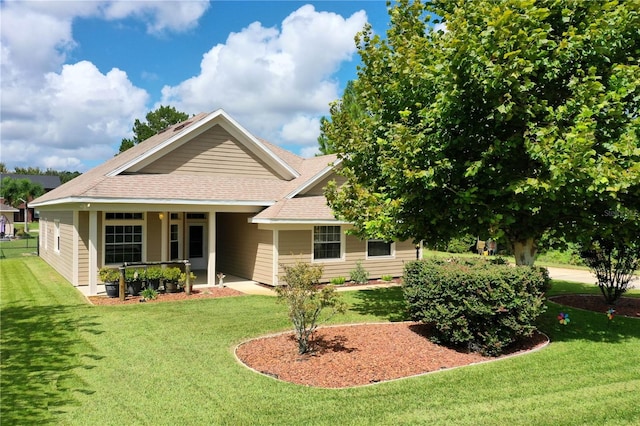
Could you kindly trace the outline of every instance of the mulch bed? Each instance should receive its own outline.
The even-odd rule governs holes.
[[[237,346],[236,355],[241,362],[260,373],[285,381],[302,385],[327,388],[341,388],[366,385],[438,371],[497,359],[470,352],[456,350],[435,344],[428,340],[429,327],[415,322],[361,324],[320,328],[316,331],[314,351],[304,355],[298,355],[297,343],[291,332],[255,339]],[[542,347],[548,343],[547,336],[538,333],[519,343],[504,357]]]
[[[243,293],[227,287],[205,287],[207,288],[192,289],[191,295],[187,295],[184,291],[176,293],[159,293],[157,298],[153,300],[146,300],[145,303],[152,303],[171,302],[183,300],[188,300],[208,298],[215,298],[239,296],[245,295]],[[116,305],[139,304],[143,298],[139,296],[126,295],[125,300],[121,302],[119,298],[112,298],[105,296],[87,296],[88,300],[95,305]]]
[[[604,297],[601,295],[580,295],[573,294],[569,295],[564,295],[549,297],[550,301],[563,305],[586,310],[606,313],[611,306],[606,304]],[[640,318],[640,298],[621,297],[614,306],[616,316],[623,316],[635,318]]]

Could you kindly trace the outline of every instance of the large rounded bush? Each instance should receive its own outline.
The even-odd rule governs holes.
[[[440,260],[430,259],[406,263],[404,274],[404,293],[412,319],[433,325],[432,341],[447,345],[462,347],[488,355],[498,356],[519,338],[529,336],[536,330],[535,321],[545,311],[544,294],[550,284],[547,269],[521,266],[515,267],[485,260],[472,261],[462,260]]]

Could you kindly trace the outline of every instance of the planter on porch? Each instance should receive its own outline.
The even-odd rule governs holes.
[[[163,270],[164,286],[166,293],[174,293],[180,291],[179,280],[182,273],[181,268],[174,267],[166,268]]]
[[[114,298],[119,296],[119,284],[120,274],[119,270],[114,268],[102,267],[99,271],[99,277],[101,281],[105,284],[105,289],[108,297]]]
[[[145,273],[146,273],[146,287],[157,291],[160,286],[160,281],[163,276],[163,272],[162,267],[154,266],[147,269]]]
[[[119,282],[107,282],[109,283],[105,283],[105,288],[107,296],[111,298],[115,298],[119,297]]]

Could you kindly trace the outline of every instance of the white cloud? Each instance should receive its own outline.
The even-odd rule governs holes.
[[[147,32],[155,34],[170,31],[181,31],[192,28],[208,7],[208,1],[171,2],[107,1],[22,1],[0,2],[0,52],[1,66],[0,133],[2,137],[0,160],[9,168],[17,166],[33,166],[85,170],[92,163],[100,162],[112,155],[121,138],[130,135],[131,126],[135,118],[143,117],[148,110],[149,95],[144,90],[134,86],[124,71],[114,68],[104,74],[93,64],[84,60],[73,64],[66,63],[69,55],[77,45],[73,37],[73,21],[81,16],[109,20],[131,18],[143,20],[147,26]]]
[[[132,1],[119,1],[109,2],[104,5],[101,10],[105,18],[111,20],[117,20],[133,16],[140,18],[147,22],[147,32],[155,34],[162,33],[166,31],[183,31],[194,28],[197,24],[198,20],[205,12],[209,6],[209,0],[169,1],[157,1],[153,2],[141,1]]]
[[[256,135],[277,142],[292,142],[299,145],[316,144],[319,131],[319,117],[328,114],[328,104],[339,97],[338,84],[332,77],[343,62],[351,59],[355,52],[354,35],[363,28],[367,17],[363,10],[346,19],[337,14],[328,12],[317,12],[312,5],[305,5],[292,13],[282,21],[281,29],[264,27],[257,21],[238,32],[230,34],[224,44],[219,44],[203,55],[199,74],[173,87],[165,86],[162,91],[162,104],[171,104],[184,111],[195,113],[223,108]]]
[[[99,69],[87,60],[69,61],[79,43],[74,39],[73,26],[79,17],[115,21],[132,19],[143,23],[152,35],[193,29],[209,6],[209,1],[29,1],[17,0],[0,2],[0,58],[1,62],[0,133],[2,137],[0,160],[10,168],[17,166],[34,166],[83,171],[111,156],[122,138],[130,136],[133,119],[143,117],[149,109],[149,93],[133,84],[124,68]],[[182,111],[193,113],[223,108],[257,136],[292,146],[311,156],[316,148],[320,117],[328,114],[328,103],[339,97],[339,86],[333,75],[345,61],[351,60],[355,52],[354,35],[365,25],[366,15],[362,10],[347,18],[333,13],[316,11],[310,4],[293,11],[278,27],[266,28],[258,21],[229,36],[224,43],[214,46],[202,56],[199,74],[176,85],[162,89],[162,104],[170,104]],[[152,80],[155,76],[148,74],[145,79]]]
[[[297,115],[282,126],[281,133],[285,143],[306,145],[313,144],[317,144],[317,140],[320,133],[320,121],[318,117],[312,117]]]

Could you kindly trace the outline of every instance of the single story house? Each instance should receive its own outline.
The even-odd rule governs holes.
[[[275,286],[283,272],[282,265],[300,260],[324,265],[323,282],[341,276],[347,278],[359,260],[373,278],[402,275],[404,262],[416,258],[416,248],[412,242],[363,241],[345,233],[350,224],[336,220],[323,195],[323,187],[332,179],[340,180],[333,169],[340,164],[334,154],[305,159],[254,136],[221,109],[210,113],[202,113],[171,127],[38,198],[30,204],[40,211],[40,256],[75,286],[88,285],[91,294],[97,293],[98,269],[104,265],[118,266],[126,262],[144,262],[188,259],[197,276],[206,276],[208,285],[216,285],[216,273],[228,274]]]

